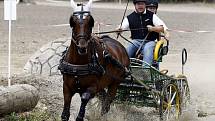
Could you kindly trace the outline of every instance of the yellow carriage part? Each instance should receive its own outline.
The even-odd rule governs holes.
[[[162,39],[158,41],[157,42],[155,46],[154,53],[154,61],[158,61],[159,57],[160,52],[159,54],[159,52],[162,46],[165,42],[166,41]]]
[[[161,96],[160,109],[161,119],[165,120],[165,121],[170,119],[177,120],[179,119],[179,116],[181,112],[181,103],[180,90],[179,90],[177,85],[175,83],[171,82],[166,82],[168,83],[164,84],[162,89]]]

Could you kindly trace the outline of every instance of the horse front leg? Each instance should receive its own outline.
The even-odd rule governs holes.
[[[110,106],[113,101],[115,97],[118,85],[117,83],[113,83],[108,87],[108,91],[105,99],[103,103],[102,101],[102,106],[101,115],[103,116],[105,114],[110,110]]]
[[[93,95],[88,89],[87,91],[81,94],[81,104],[78,116],[77,115],[76,121],[84,121],[85,112],[86,108],[86,106],[89,101],[93,96]]]
[[[63,86],[64,101],[64,106],[63,111],[61,116],[61,120],[64,121],[68,121],[70,116],[70,109],[71,99],[74,94],[74,93],[71,92],[68,86],[64,83]]]

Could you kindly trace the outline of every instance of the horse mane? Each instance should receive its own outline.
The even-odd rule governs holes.
[[[104,35],[99,38],[102,39],[103,42],[107,43],[108,42],[113,43],[110,45],[115,46],[120,46],[120,48],[124,48],[124,46],[118,41],[114,39],[107,35]]]
[[[111,55],[115,58],[115,60],[120,62],[122,64],[116,64],[119,65],[124,65],[124,67],[128,67],[130,63],[130,62],[123,60],[125,59],[119,60],[117,60],[117,58],[119,59],[120,57],[115,57],[118,56],[122,56],[117,53],[121,53],[121,52],[127,55],[124,56],[128,56],[127,52],[125,48],[120,42],[115,39],[114,39],[107,35],[104,35],[102,36],[99,38],[101,42],[102,41],[106,46],[106,50],[110,52],[110,50],[112,54],[113,54],[115,55]],[[120,48],[122,49],[119,49]]]

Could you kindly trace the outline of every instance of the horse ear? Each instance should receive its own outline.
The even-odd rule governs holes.
[[[90,27],[94,27],[94,19],[90,14],[90,18],[89,25]]]
[[[93,0],[89,0],[85,7],[86,7],[86,11],[90,11],[92,4]]]
[[[75,24],[73,17],[74,16],[71,16],[69,21],[71,29],[72,28],[73,28]]]
[[[75,4],[74,0],[70,0],[71,7],[75,10],[77,7],[76,2]]]

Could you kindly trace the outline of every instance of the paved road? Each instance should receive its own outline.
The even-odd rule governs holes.
[[[180,73],[180,67],[181,69],[180,61],[181,57],[180,53],[183,47],[188,50],[189,58],[185,68],[185,72],[188,77],[192,95],[193,105],[192,104],[193,111],[199,110],[210,113],[215,111],[214,95],[215,91],[214,87],[214,69],[215,65],[214,61],[215,57],[215,22],[214,24],[215,16],[215,7],[212,5],[205,7],[200,4],[197,8],[196,6],[191,4],[189,5],[161,5],[160,8],[159,15],[166,23],[171,30],[181,30],[192,31],[187,33],[172,31],[171,34],[169,55],[163,59],[164,61],[161,66],[170,70],[170,73]],[[65,3],[53,3],[40,1],[37,5],[30,5],[20,4],[17,6],[18,16],[18,20],[13,22],[12,41],[12,73],[20,73],[25,63],[30,56],[44,44],[58,38],[66,37],[70,36],[71,29],[66,25],[73,10]],[[112,24],[112,26],[103,26],[101,30],[113,30],[121,21],[125,6],[120,6],[109,3],[108,5],[99,3],[92,9],[92,13],[96,21],[108,24]],[[8,35],[7,21],[3,21],[3,2],[0,2],[0,38],[1,43],[0,46],[0,75],[6,75]],[[189,115],[193,120],[211,121],[215,119],[215,116],[211,115],[205,118],[197,118],[196,113]],[[127,12],[127,14],[132,12],[132,4]],[[196,31],[204,31],[202,30],[210,32],[203,33],[199,33]],[[127,43],[122,40],[123,45]],[[52,26],[54,25],[60,25],[58,26]],[[97,29],[95,26],[95,32]],[[115,37],[114,33],[112,36]]]

